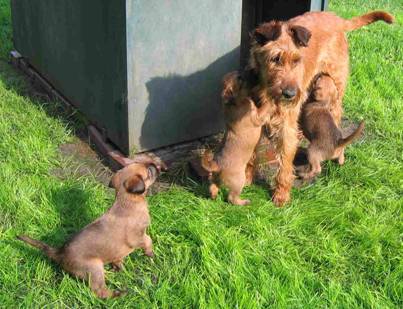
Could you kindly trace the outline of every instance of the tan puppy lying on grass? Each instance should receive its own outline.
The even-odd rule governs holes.
[[[153,257],[152,242],[150,236],[146,234],[146,230],[150,223],[150,218],[146,196],[147,189],[155,182],[162,167],[150,159],[148,163],[134,163],[117,172],[112,179],[110,185],[116,189],[116,200],[112,207],[103,215],[75,235],[59,249],[51,247],[44,243],[26,236],[18,236],[17,238],[41,250],[51,259],[62,266],[64,270],[81,279],[89,280],[90,287],[98,297],[103,298],[121,295],[120,291],[113,292],[105,286],[104,265],[111,263],[113,268],[118,271],[122,269],[123,259],[135,249],[142,248],[147,256]]]
[[[262,125],[266,122],[269,114],[270,104],[264,104],[258,108],[249,96],[245,81],[242,80],[238,72],[231,72],[225,76],[223,81],[224,85],[222,93],[223,104],[226,121],[226,132],[223,145],[221,151],[213,157],[212,151],[207,151],[202,158],[202,165],[210,174],[210,192],[211,198],[215,199],[219,190],[219,183],[229,188],[228,202],[237,205],[248,205],[250,201],[241,199],[240,194],[247,181],[246,174],[246,170],[248,163],[252,157],[256,146],[260,138]]]
[[[300,172],[298,175],[304,179],[310,179],[321,173],[321,162],[325,160],[330,160],[337,159],[340,165],[344,164],[344,148],[360,136],[364,128],[364,122],[361,122],[359,126],[352,134],[345,138],[342,137],[342,133],[337,126],[330,110],[332,101],[338,96],[336,86],[332,78],[326,75],[322,75],[317,80],[314,86],[311,99],[306,102],[303,107],[300,121],[303,132],[305,136],[310,142],[308,149],[308,159],[310,166],[309,172]]]

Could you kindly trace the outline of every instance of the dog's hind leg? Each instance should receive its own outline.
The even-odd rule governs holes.
[[[341,165],[343,165],[345,162],[345,157],[344,150],[343,148],[340,152],[340,153],[337,159],[338,160],[338,164]]]
[[[216,199],[219,191],[219,188],[217,184],[213,183],[211,183],[209,187],[210,196],[213,200]]]
[[[228,197],[228,201],[232,204],[236,205],[243,206],[250,204],[250,200],[246,199],[244,199],[244,200],[240,198],[240,191],[235,191],[231,190],[229,193]]]
[[[320,164],[322,160],[320,153],[320,152],[313,150],[310,146],[308,149],[308,158],[310,166],[310,170],[309,171],[304,173],[300,173],[299,176],[306,180],[314,178],[316,176],[321,173],[321,166]]]
[[[250,204],[250,200],[244,200],[240,198],[240,195],[244,186],[246,178],[245,173],[245,172],[241,170],[238,174],[238,175],[234,174],[226,183],[229,189],[228,200],[231,204],[243,206]]]
[[[107,288],[105,283],[104,266],[102,262],[97,260],[92,260],[85,267],[91,289],[98,297],[102,299],[120,295],[120,291],[113,292]]]

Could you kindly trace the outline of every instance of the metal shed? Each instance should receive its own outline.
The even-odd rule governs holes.
[[[241,59],[246,60],[248,49],[248,33],[260,22],[275,19],[286,19],[310,10],[324,10],[327,0],[277,0],[273,1],[255,0],[202,0],[84,0],[11,0],[15,48],[35,70],[76,107],[101,131],[126,154],[153,149],[194,139],[216,133],[223,128],[219,99],[222,75],[239,68]]]

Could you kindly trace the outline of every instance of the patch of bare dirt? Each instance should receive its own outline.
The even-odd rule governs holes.
[[[59,147],[60,155],[63,160],[63,167],[58,168],[53,170],[52,173],[56,176],[62,179],[66,179],[72,176],[74,177],[91,176],[100,182],[107,186],[113,173],[103,162],[103,161],[93,149],[85,142],[77,137],[75,137],[73,141],[74,142],[63,144]]]

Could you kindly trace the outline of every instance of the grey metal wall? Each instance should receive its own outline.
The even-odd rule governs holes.
[[[12,0],[13,35],[15,48],[59,91],[85,114],[88,119],[102,129],[106,129],[109,136],[116,144],[124,150],[128,149],[127,97],[125,0]]]
[[[225,73],[239,68],[240,53],[242,0],[205,0],[201,1],[167,0],[127,0],[127,24],[129,127],[131,148],[139,150],[150,149],[193,139],[218,132],[223,127],[219,96],[222,78]]]
[[[285,19],[310,10],[322,9],[326,0],[141,0],[11,0],[15,48],[58,90],[75,105],[125,153],[147,150],[191,140],[218,132],[223,126],[219,97],[222,77],[226,73],[239,68],[241,39],[242,34],[243,59],[246,59],[249,40],[248,33],[260,22],[274,18]]]

